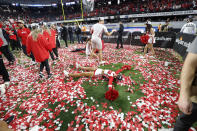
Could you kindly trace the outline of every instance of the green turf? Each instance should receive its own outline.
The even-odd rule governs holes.
[[[196,121],[193,125],[193,127],[197,127],[197,123]]]

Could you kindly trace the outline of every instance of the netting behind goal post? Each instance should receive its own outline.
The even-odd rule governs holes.
[[[94,9],[94,0],[82,0],[83,6],[83,11],[88,13],[93,11]]]

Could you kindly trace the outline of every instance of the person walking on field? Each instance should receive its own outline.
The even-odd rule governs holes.
[[[49,78],[53,75],[50,72],[49,61],[48,63],[49,55],[49,51],[52,51],[51,45],[47,43],[45,36],[42,34],[40,33],[42,32],[41,29],[37,29],[36,27],[36,29],[32,31],[30,35],[28,36],[27,41],[27,53],[29,56],[31,52],[34,54],[36,61],[41,63],[40,66],[40,72],[39,74],[40,78],[44,78],[42,77],[44,76],[42,72],[43,72],[44,67],[46,67],[47,75],[48,73],[48,78]]]
[[[24,54],[28,56],[27,52],[26,48],[27,42],[27,38],[31,31],[29,30],[31,29],[26,28],[24,24],[24,21],[20,20],[16,23],[18,23],[19,29],[17,31],[18,36],[21,40],[22,45],[22,49],[24,53]],[[30,56],[32,60],[32,64],[35,64],[35,59],[32,53],[29,55]]]
[[[154,29],[153,29],[150,21],[147,21],[146,26],[146,33],[149,37],[148,42],[145,47],[144,51],[144,55],[146,55],[147,51],[147,49],[150,49],[152,53],[153,57],[155,55],[155,51],[154,50],[153,45],[155,42],[155,33]]]

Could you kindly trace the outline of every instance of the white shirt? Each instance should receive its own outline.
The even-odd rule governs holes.
[[[196,34],[196,25],[192,22],[188,22],[190,23],[186,23],[182,28],[180,32],[190,34]]]
[[[108,31],[105,25],[98,23],[96,25],[95,23],[91,29],[91,32],[93,32],[92,36],[100,37],[101,39],[103,32],[107,33]]]

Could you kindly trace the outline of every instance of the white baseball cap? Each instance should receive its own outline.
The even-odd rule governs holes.
[[[26,23],[22,20],[18,20],[17,23],[21,23],[24,24]]]
[[[99,20],[100,21],[104,21],[105,20],[104,17],[100,17]]]
[[[151,24],[151,21],[148,20],[146,23],[147,24]]]

